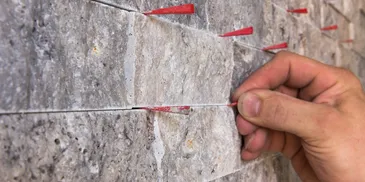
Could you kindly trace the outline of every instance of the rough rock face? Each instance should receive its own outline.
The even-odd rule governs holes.
[[[316,59],[324,63],[349,68],[365,84],[365,3],[360,0],[339,0],[335,1],[317,0],[232,0],[228,1],[214,0],[171,1],[163,0],[101,0],[97,2],[86,0],[45,1],[31,0],[2,0],[0,7],[0,181],[299,181],[289,162],[279,154],[267,154],[251,162],[240,161],[241,138],[235,126],[235,112],[230,108],[213,105],[229,103],[230,93],[258,68],[271,59],[274,54],[259,51],[265,46],[286,41],[289,45],[289,50]],[[193,2],[197,12],[193,15],[171,15],[147,17],[140,13],[157,8]],[[195,105],[189,115],[150,112],[132,109],[132,107],[150,105]],[[249,26],[254,26],[255,35],[221,39],[218,34]],[[305,15],[287,14],[285,9],[307,7],[311,14]],[[338,31],[322,33],[319,28],[334,24],[340,26]],[[348,39],[355,39],[352,44],[341,42]]]

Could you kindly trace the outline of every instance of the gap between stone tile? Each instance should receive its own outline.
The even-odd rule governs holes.
[[[7,115],[36,114],[45,114],[64,113],[71,113],[90,112],[94,112],[119,111],[144,111],[146,110],[141,108],[146,107],[152,107],[150,106],[132,106],[128,108],[115,108],[95,109],[82,109],[62,110],[30,110],[10,111],[0,111],[0,116],[3,115]],[[231,107],[226,104],[185,104],[183,105],[190,106],[192,109],[197,108],[204,108],[223,107]],[[180,106],[182,105],[167,105],[165,106],[175,107]],[[155,107],[159,107],[161,106],[157,106]],[[163,104],[162,107],[164,106]]]
[[[131,9],[128,8],[124,7],[123,7],[120,5],[112,4],[114,3],[105,2],[101,0],[91,0],[91,2],[92,2],[108,6],[122,10],[129,12],[138,12],[138,11],[134,9],[135,10]]]
[[[343,17],[345,17],[343,18],[347,20],[345,21],[352,22],[352,21],[341,12],[336,8],[335,8],[333,4],[329,4],[329,5],[332,9]]]

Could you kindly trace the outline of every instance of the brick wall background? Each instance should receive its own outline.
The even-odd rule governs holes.
[[[365,84],[365,2],[358,0],[191,0],[172,1],[162,0],[101,0],[107,4],[85,0],[44,1],[32,0],[2,0],[0,4],[0,173],[1,181],[216,181],[299,181],[288,162],[279,154],[267,154],[254,161],[244,162],[240,160],[241,137],[236,132],[233,109],[212,105],[229,103],[230,93],[255,70],[272,58],[274,54],[262,52],[258,48],[286,41],[290,44],[288,50],[319,60],[325,63],[351,69]],[[203,104],[207,107],[194,107],[190,115],[183,115],[132,110],[133,106],[158,105],[178,105],[182,104]],[[191,2],[196,5],[196,15],[171,15],[147,17],[138,12]],[[254,26],[256,32],[251,36],[221,38],[216,35],[248,26]],[[309,15],[294,15],[286,13],[285,9],[308,7]],[[319,28],[338,23],[339,31],[321,33]],[[343,44],[341,40],[354,39],[352,44]]]

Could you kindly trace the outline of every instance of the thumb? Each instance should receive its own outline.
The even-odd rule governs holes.
[[[329,106],[321,104],[316,104],[288,96],[277,92],[266,90],[254,90],[245,93],[239,98],[238,105],[238,111],[244,118],[256,125],[279,131],[283,131],[288,132],[303,138],[312,136],[320,130],[318,123],[322,121],[325,122],[326,118],[330,114],[336,110]]]

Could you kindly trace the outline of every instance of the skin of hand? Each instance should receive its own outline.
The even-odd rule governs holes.
[[[288,52],[278,52],[273,59],[255,72],[236,90],[232,98],[234,102],[238,101],[238,108],[239,114],[236,119],[237,127],[240,134],[245,136],[245,145],[240,156],[245,160],[251,160],[257,158],[262,152],[280,152],[291,160],[292,165],[302,181],[327,181],[331,182],[338,181],[365,181],[365,96],[360,82],[350,71],[326,65],[311,59]]]

